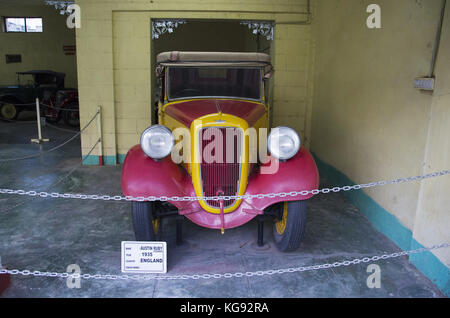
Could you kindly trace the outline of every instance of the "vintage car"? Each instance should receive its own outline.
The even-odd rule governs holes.
[[[32,111],[36,111],[35,99],[39,97],[41,104],[41,111],[48,121],[53,122],[57,122],[62,118],[68,125],[75,126],[79,125],[78,108],[78,90],[64,87],[65,74],[48,70],[32,70],[34,71],[18,72],[18,83],[15,85],[0,86],[0,118],[8,120],[12,120],[16,119],[20,112],[25,110]]]
[[[273,72],[269,55],[261,53],[211,52],[174,52],[160,53],[157,57],[157,74],[161,84],[158,106],[158,123],[149,127],[142,133],[140,143],[128,151],[122,170],[122,190],[124,195],[136,198],[131,204],[132,216],[136,239],[142,241],[152,241],[161,239],[162,219],[169,216],[183,216],[200,226],[223,231],[240,226],[255,218],[261,223],[269,218],[273,223],[274,244],[282,251],[292,251],[298,248],[304,235],[306,218],[306,200],[313,196],[309,193],[290,195],[285,194],[294,191],[314,190],[318,187],[319,175],[314,159],[307,149],[301,145],[299,135],[290,127],[276,127],[268,131],[270,115],[267,94],[267,82]],[[262,245],[263,226],[258,226],[258,245]],[[260,195],[274,193],[282,195]]]

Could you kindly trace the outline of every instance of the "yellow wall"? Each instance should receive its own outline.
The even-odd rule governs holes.
[[[41,69],[46,69],[66,73],[65,83],[66,87],[77,87],[76,56],[64,55],[63,46],[71,45],[75,45],[75,31],[66,27],[66,16],[62,16],[54,7],[41,4],[37,5],[21,5],[0,3],[0,16],[12,17],[17,16],[22,17],[26,16],[43,18],[43,33],[12,33],[0,32],[0,85],[15,84],[17,80],[16,72]],[[5,59],[6,54],[22,54],[22,63],[14,63],[6,64]],[[3,23],[3,18],[1,18],[1,23]]]
[[[449,83],[449,48],[442,47],[439,55],[440,59],[437,81],[442,86],[433,93],[420,91],[413,87],[414,78],[428,75],[432,57],[432,51],[441,10],[442,0],[419,1],[409,0],[380,0],[376,2],[382,9],[382,29],[370,29],[366,28],[366,7],[373,1],[347,0],[317,1],[317,13],[314,17],[313,32],[316,47],[313,113],[312,118],[312,150],[317,156],[343,173],[356,183],[362,183],[418,175],[431,170],[449,169],[449,99],[440,95],[448,93]],[[430,180],[370,189],[364,191],[386,210],[391,213],[424,244],[437,241],[444,242],[449,241],[448,179]],[[450,258],[447,250],[435,252],[443,261],[449,263]],[[422,199],[420,205],[418,197],[422,186]],[[446,37],[450,37],[447,29]]]
[[[148,2],[143,0],[130,2],[108,0],[99,4],[94,1],[78,0],[82,14],[82,26],[77,32],[79,90],[80,94],[81,124],[85,124],[94,113],[98,104],[102,105],[103,117],[104,154],[107,158],[107,162],[114,163],[116,155],[122,158],[129,148],[138,142],[141,131],[152,122],[152,98],[151,89],[154,85],[153,69],[152,64],[156,52],[165,47],[173,47],[174,43],[156,44],[151,39],[151,18],[162,18],[200,19],[204,21],[219,20],[272,20],[278,23],[275,27],[275,39],[272,43],[271,48],[275,71],[273,96],[274,104],[273,120],[275,125],[288,125],[297,129],[307,144],[309,140],[306,127],[308,104],[311,100],[307,87],[308,67],[310,57],[309,35],[310,29],[308,25],[297,25],[292,23],[306,20],[306,0],[294,2],[288,0],[278,1],[276,5],[270,0],[250,1],[223,1],[219,0],[203,1],[179,1],[173,0]],[[238,36],[235,46],[230,40],[230,51],[235,51],[237,46],[249,49],[253,46],[247,40],[248,29],[242,26],[242,34],[236,34],[237,30],[230,30],[230,36]],[[93,125],[82,138],[83,155],[87,153],[98,138],[96,129]],[[218,41],[206,31],[199,34],[200,41]],[[171,41],[171,36],[176,37],[176,29],[174,34],[164,35],[156,41]],[[179,50],[184,50],[183,41],[179,40]]]
[[[436,79],[436,88],[432,98],[429,119],[427,139],[423,169],[424,173],[430,173],[443,169],[450,170],[450,6],[447,5],[442,32],[440,47],[435,71]],[[445,242],[450,242],[450,177],[446,176],[435,180],[428,180],[421,183],[421,188],[413,231],[413,235],[416,240],[427,246],[431,246]],[[449,266],[450,264],[450,249],[437,250],[435,254]]]
[[[140,134],[151,124],[153,115],[151,106],[152,96],[152,76],[154,72],[151,67],[151,57],[150,53],[151,33],[150,25],[148,21],[150,19],[146,13],[115,12],[113,15],[113,37],[114,85],[116,116],[116,127],[117,149],[119,154],[126,154],[129,148],[139,143]],[[130,28],[133,28],[133,32],[134,36],[130,38]]]

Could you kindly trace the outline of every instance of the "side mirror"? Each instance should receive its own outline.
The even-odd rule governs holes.
[[[156,76],[157,77],[159,78],[163,76],[164,72],[164,67],[159,65],[158,65],[155,70]]]

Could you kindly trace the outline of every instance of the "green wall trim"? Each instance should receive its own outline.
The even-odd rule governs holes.
[[[123,164],[125,160],[126,154],[118,154],[118,162],[121,164]]]
[[[450,269],[437,258],[432,252],[427,251],[419,254],[412,254],[409,259],[412,264],[435,284],[446,296],[450,297]],[[412,237],[411,244],[411,249],[418,249],[424,247],[413,238]]]
[[[103,161],[104,165],[111,165],[122,164],[124,161],[126,155],[120,154],[116,155],[118,156],[103,156]],[[83,165],[99,165],[99,156],[95,155],[89,155],[88,157],[84,156],[82,157],[83,163]]]
[[[103,156],[104,165],[115,165],[117,164],[117,160],[116,156]]]
[[[361,190],[353,190],[346,192],[341,192],[350,200],[373,225],[378,231],[382,233],[395,243],[400,249],[405,250],[416,249],[424,247],[414,239],[411,231],[403,225],[400,222],[395,216],[383,208],[368,195]],[[444,264],[431,252],[425,252],[411,255],[409,259],[412,264],[438,287],[445,295],[450,296],[450,269]],[[344,174],[332,166],[323,161],[313,153],[320,174],[335,186],[355,185],[355,183]]]
[[[85,165],[99,165],[99,157],[94,155],[90,155],[88,156],[82,156],[82,164]]]

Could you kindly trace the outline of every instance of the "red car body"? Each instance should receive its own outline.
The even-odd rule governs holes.
[[[136,145],[127,154],[122,171],[122,190],[125,196],[142,197],[173,197],[196,196],[190,175],[182,166],[175,164],[169,156],[160,161],[155,161],[147,156],[141,149],[140,145]],[[319,182],[319,174],[314,159],[307,149],[302,147],[295,157],[285,162],[279,162],[279,170],[274,174],[262,174],[257,170],[250,174],[246,194],[262,194],[309,190],[317,189]],[[244,199],[238,209],[231,213],[225,213],[225,229],[237,227],[264,213],[264,209],[278,202],[292,201],[309,199],[312,195],[305,195],[265,198]],[[169,202],[178,208],[179,214],[184,216],[200,226],[217,229],[221,228],[220,215],[207,212],[202,209],[197,201],[169,201]]]

